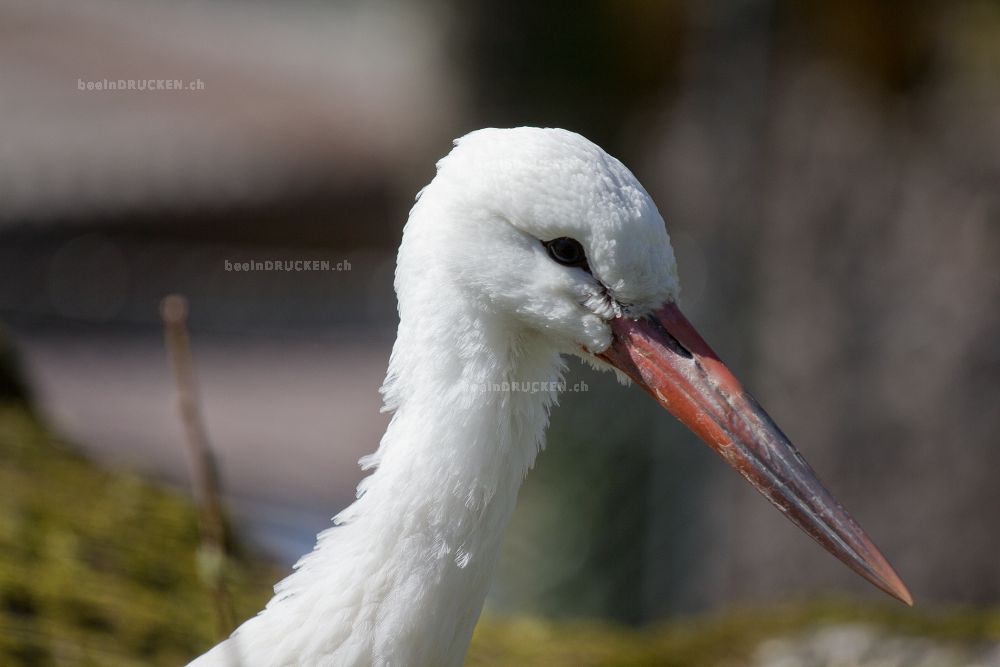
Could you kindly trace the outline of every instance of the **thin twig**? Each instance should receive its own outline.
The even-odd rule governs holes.
[[[203,421],[187,324],[189,308],[187,299],[181,295],[173,294],[165,297],[161,303],[161,317],[164,323],[166,347],[171,361],[177,386],[179,411],[185,433],[186,451],[196,500],[198,504],[201,539],[198,562],[199,571],[210,591],[215,610],[218,639],[226,638],[235,626],[235,617],[231,597],[226,586],[225,573],[226,556],[225,543],[225,528],[218,470],[208,439]]]

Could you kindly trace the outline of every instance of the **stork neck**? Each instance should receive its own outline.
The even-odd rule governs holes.
[[[557,352],[529,334],[513,332],[488,313],[455,309],[450,320],[437,311],[433,324],[403,312],[384,390],[387,409],[396,411],[377,452],[361,461],[364,467],[378,467],[359,487],[359,499],[336,518],[344,525],[322,537],[319,551],[304,561],[303,569],[312,570],[310,559],[342,558],[346,552],[358,554],[352,570],[362,576],[357,598],[366,602],[352,624],[370,634],[372,654],[392,656],[385,664],[461,665],[489,587],[504,531],[515,505],[520,484],[543,443],[544,431],[562,367]],[[444,320],[451,325],[449,332],[438,331],[431,325]]]
[[[321,533],[315,550],[299,562],[296,572],[279,584],[266,610],[240,627],[231,643],[221,644],[206,660],[242,655],[262,664],[412,665],[461,666],[491,581],[504,531],[514,507],[518,490],[540,447],[562,365],[557,352],[529,333],[514,331],[490,313],[456,306],[458,299],[442,299],[452,310],[424,318],[401,297],[401,322],[384,389],[386,409],[395,413],[376,453],[362,460],[363,466],[378,468],[359,485],[359,498],[335,519],[343,525]],[[313,626],[302,625],[303,619],[317,619]]]
[[[365,467],[379,467],[359,486],[359,499],[336,518],[340,526],[320,534],[316,549],[300,561],[297,571],[276,587],[276,595],[265,611],[239,628],[232,642],[221,644],[199,664],[227,664],[231,656],[254,657],[255,664],[419,665],[461,666],[491,581],[503,533],[515,505],[519,485],[539,450],[562,366],[557,353],[529,334],[509,330],[488,313],[456,308],[448,317],[427,322],[401,308],[401,322],[385,386],[386,409],[396,411],[376,453],[363,460]],[[434,322],[449,322],[449,331],[434,329]],[[317,619],[314,625],[305,626],[302,619]]]
[[[396,411],[377,453],[362,462],[365,467],[376,465],[380,468],[359,490],[371,494],[384,484],[392,484],[392,495],[408,495],[414,505],[458,499],[470,513],[482,512],[500,493],[506,497],[498,499],[512,506],[518,488],[543,443],[549,408],[554,400],[562,366],[558,354],[535,335],[506,326],[496,314],[472,309],[455,309],[447,333],[403,317],[383,391],[387,410]],[[439,310],[434,322],[441,322]]]

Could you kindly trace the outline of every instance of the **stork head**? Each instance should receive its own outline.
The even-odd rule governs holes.
[[[402,278],[430,269],[413,259],[433,257],[435,267],[474,303],[517,328],[538,334],[559,350],[618,370],[642,387],[721,456],[794,523],[859,574],[894,597],[912,605],[908,590],[866,534],[824,487],[792,444],[696,331],[677,307],[679,287],[675,260],[663,219],[646,191],[624,165],[578,134],[554,128],[483,129],[463,137],[438,166],[438,174],[419,200],[404,236],[404,249],[422,246],[423,253],[401,251],[397,285],[402,310],[407,286]],[[419,219],[419,230],[410,228]]]
[[[422,195],[418,205],[445,209],[423,216],[431,229],[422,230],[423,239],[437,247],[435,259],[456,286],[468,293],[473,301],[507,316],[509,321],[543,334],[564,353],[599,352],[611,343],[610,321],[624,312],[641,314],[678,297],[678,284],[675,260],[664,222],[648,194],[625,166],[580,135],[565,130],[526,128],[481,130],[459,139],[453,151],[438,164],[438,175]]]

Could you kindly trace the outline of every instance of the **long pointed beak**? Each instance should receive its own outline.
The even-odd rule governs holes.
[[[913,605],[911,594],[892,567],[864,531],[820,482],[810,467],[784,434],[701,337],[675,304],[669,303],[653,314],[640,319],[618,318],[611,322],[614,338],[612,345],[599,356],[625,373],[719,454],[790,520],[848,566],[877,587],[908,605]]]

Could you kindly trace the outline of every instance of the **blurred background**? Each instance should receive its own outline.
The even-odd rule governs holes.
[[[626,664],[720,664],[719,644],[733,647],[726,664],[1000,664],[1000,56],[1000,3],[987,0],[924,2],[729,0],[530,2],[292,0],[280,4],[246,0],[0,0],[0,522],[0,664],[178,664],[212,643],[211,608],[194,568],[197,528],[157,304],[169,292],[185,293],[208,431],[218,457],[234,534],[233,586],[242,618],[255,611],[273,585],[355,493],[359,457],[375,448],[387,422],[377,393],[395,333],[394,253],[413,198],[455,138],[482,126],[555,125],[580,132],[625,161],[652,194],[668,223],[681,271],[683,308],[895,563],[920,605],[914,613],[898,610],[792,526],[651,400],[573,362],[569,376],[591,390],[565,396],[553,416],[548,447],[524,487],[470,664],[559,664],[562,655],[530,653],[589,642],[563,664],[619,664],[639,644],[650,651]],[[226,263],[284,258],[328,260],[341,271],[251,272],[226,270]],[[176,80],[159,90],[106,90],[109,81]]]

